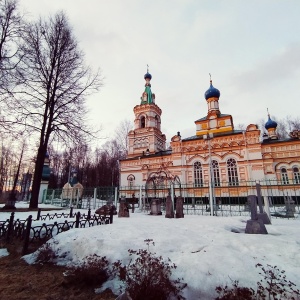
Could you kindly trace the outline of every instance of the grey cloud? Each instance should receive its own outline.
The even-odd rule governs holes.
[[[245,88],[249,89],[249,85],[253,89],[259,89],[268,85],[272,85],[276,84],[281,81],[293,78],[300,72],[300,43],[298,44],[293,44],[286,48],[283,52],[264,61],[259,63],[252,69],[236,75],[233,78],[234,84],[238,90],[244,90]]]

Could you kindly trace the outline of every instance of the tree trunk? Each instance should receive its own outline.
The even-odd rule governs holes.
[[[42,177],[42,173],[44,164],[44,161],[46,153],[46,147],[40,146],[38,150],[37,158],[35,166],[35,170],[33,179],[32,190],[29,208],[38,208],[38,200],[40,188],[41,181]]]

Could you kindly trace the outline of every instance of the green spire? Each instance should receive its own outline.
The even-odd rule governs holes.
[[[142,95],[141,100],[141,104],[149,104],[154,103],[155,96],[156,95],[152,94],[150,80],[152,79],[152,75],[149,72],[149,67],[147,64],[147,72],[144,76],[145,82],[146,80],[145,86],[145,90]]]

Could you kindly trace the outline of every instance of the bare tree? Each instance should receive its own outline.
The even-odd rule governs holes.
[[[127,155],[128,147],[128,132],[132,129],[133,125],[131,121],[127,119],[125,119],[120,123],[115,132],[115,137],[116,141],[119,146],[119,148],[125,156]]]
[[[119,166],[119,160],[126,157],[126,155],[123,151],[123,149],[122,145],[118,144],[117,140],[114,140],[114,139],[107,142],[103,145],[103,149],[102,151],[106,152],[107,156],[107,158],[106,162],[108,166],[108,172],[107,177],[108,175],[111,179],[111,185],[114,186],[119,185],[119,175],[120,171]]]
[[[288,131],[290,132],[294,130],[300,130],[300,117],[296,117],[294,118],[290,116],[288,116],[285,118],[286,124],[287,122]]]
[[[241,130],[245,131],[247,127],[245,124],[241,123],[240,123],[235,127],[239,130]]]
[[[14,93],[15,99],[13,107],[17,112],[19,117],[18,122],[25,125],[27,129],[38,134],[38,141],[37,152],[30,204],[30,208],[38,208],[38,198],[44,160],[50,139],[58,139],[66,143],[70,141],[76,142],[85,140],[92,135],[92,131],[87,127],[85,101],[87,95],[98,90],[102,84],[99,72],[92,74],[90,68],[86,67],[83,59],[84,55],[79,49],[66,16],[62,11],[45,21],[41,19],[37,22],[29,24],[23,37],[24,41],[23,50],[24,56],[20,64],[19,77],[22,81],[21,87]]]
[[[288,129],[287,124],[284,119],[277,119],[276,117],[272,117],[272,120],[276,122],[277,124],[276,132],[277,134],[278,139],[283,139],[288,138]]]
[[[12,158],[14,155],[13,151],[12,142],[8,139],[5,140],[6,144],[3,143],[4,138],[5,137],[1,136],[2,141],[1,142],[1,154],[0,173],[0,197],[2,197],[2,192],[6,190],[7,181],[8,181],[10,167],[11,169],[13,165],[12,161]]]
[[[286,117],[281,119],[277,119],[275,116],[271,116],[271,119],[277,123],[276,134],[277,132],[278,139],[282,139],[289,138],[289,133],[294,130],[300,130],[300,119],[296,117],[294,118],[290,116],[286,116]],[[261,119],[258,122],[262,134],[266,132],[265,125],[267,120]]]
[[[23,19],[18,12],[18,0],[0,0],[0,106],[0,121],[1,131],[13,133],[15,128],[11,126],[14,125],[12,113],[8,105],[11,100],[11,95],[10,93],[13,89],[16,83],[16,79],[15,75],[16,69],[22,57],[20,54],[21,40],[22,33],[25,25],[24,24]]]
[[[22,56],[19,55],[20,51],[20,43],[21,37],[24,27],[24,23],[22,22],[22,18],[19,14],[17,8],[18,4],[18,0],[0,0],[0,89],[1,93],[8,91],[12,83],[12,70],[14,70],[19,62]]]
[[[24,139],[22,146],[21,153],[19,159],[19,161],[17,167],[16,174],[15,174],[13,186],[9,196],[9,200],[4,207],[4,208],[15,209],[15,201],[17,200],[16,197],[16,189],[19,178],[21,167],[23,157],[24,153],[25,145],[25,141]]]

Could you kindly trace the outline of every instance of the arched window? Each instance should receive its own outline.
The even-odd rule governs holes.
[[[216,186],[220,186],[220,179],[219,166],[218,161],[214,160],[212,160],[212,169],[213,177],[214,185]]]
[[[228,159],[227,161],[227,165],[228,179],[229,185],[233,186],[234,185],[239,185],[238,179],[237,164],[235,160],[233,159]]]
[[[294,183],[299,184],[300,182],[300,175],[299,168],[297,167],[293,167],[293,175]]]
[[[194,163],[194,183],[196,187],[202,187],[203,185],[203,180],[202,167],[201,163],[197,161],[197,162]]]
[[[127,178],[129,189],[133,189],[135,182],[135,176],[131,174],[131,176],[130,174]]]
[[[146,124],[146,121],[144,116],[142,116],[140,120],[140,126],[141,128],[145,128]]]
[[[289,184],[288,174],[287,173],[287,169],[285,168],[281,168],[281,179],[283,184]]]

